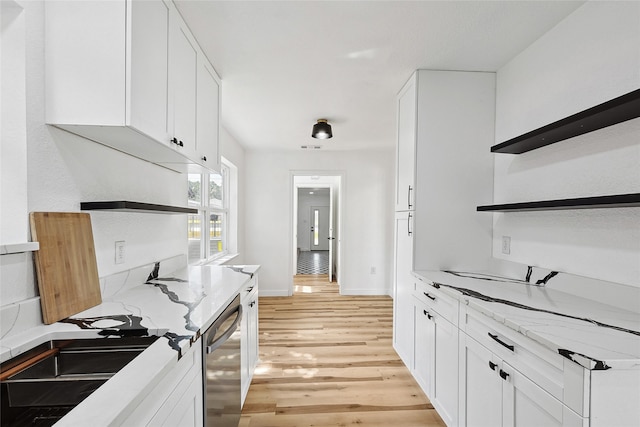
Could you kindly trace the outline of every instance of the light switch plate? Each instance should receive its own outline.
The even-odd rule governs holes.
[[[502,253],[505,254],[510,254],[510,240],[511,240],[509,236],[502,236]]]
[[[116,241],[115,244],[115,264],[123,264],[125,261],[125,241]]]

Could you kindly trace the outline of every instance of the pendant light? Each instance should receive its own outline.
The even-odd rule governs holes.
[[[311,136],[317,139],[327,139],[332,138],[332,131],[331,126],[326,119],[318,119],[316,124],[314,124]]]

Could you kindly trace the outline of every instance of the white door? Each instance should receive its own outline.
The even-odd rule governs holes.
[[[329,250],[329,223],[330,225],[329,217],[330,207],[326,206],[312,206],[310,210],[311,217],[310,218],[310,230],[311,234],[310,247],[312,251],[317,250]]]

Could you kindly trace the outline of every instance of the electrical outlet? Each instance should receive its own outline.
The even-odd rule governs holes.
[[[376,273],[376,269],[373,265],[370,270],[370,274],[375,275]]]
[[[125,241],[116,241],[115,244],[115,264],[123,264],[125,261]]]
[[[502,236],[502,253],[505,254],[510,254],[510,240],[511,240],[509,236]]]

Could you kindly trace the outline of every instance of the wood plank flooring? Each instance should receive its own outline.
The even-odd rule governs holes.
[[[328,283],[326,275],[295,276],[293,297],[263,297],[259,298],[260,360],[242,412],[240,427],[263,427],[376,426],[439,427],[445,425],[392,348],[392,298],[377,296],[339,296],[337,283]]]

